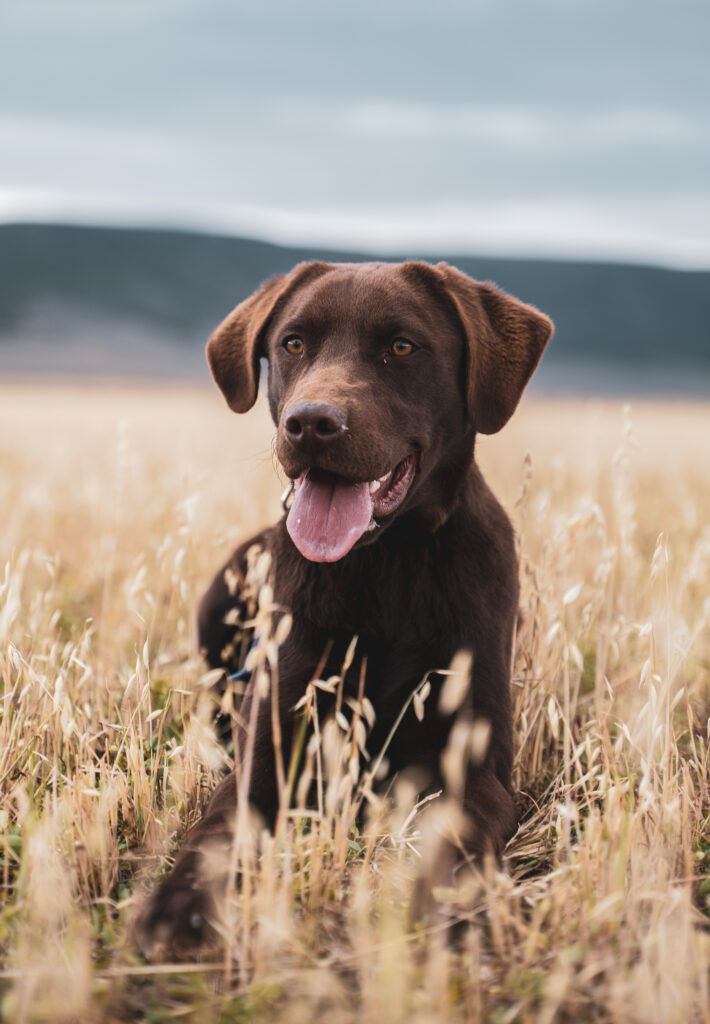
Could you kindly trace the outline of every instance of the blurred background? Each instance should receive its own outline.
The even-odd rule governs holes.
[[[0,3],[0,375],[207,379],[202,346],[213,325],[266,277],[311,256],[445,259],[537,305],[553,317],[558,331],[534,383],[539,392],[710,396],[710,5],[692,0],[629,2],[606,0],[438,0],[363,0],[355,5],[323,0],[149,0],[37,0]]]

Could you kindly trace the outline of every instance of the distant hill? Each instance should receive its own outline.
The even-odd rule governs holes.
[[[160,375],[205,375],[203,343],[217,322],[264,279],[305,259],[362,260],[367,254],[283,247],[253,240],[178,231],[17,224],[0,226],[0,372],[74,373],[79,372]],[[687,272],[632,265],[517,259],[448,257],[445,253],[393,253],[391,258],[447,259],[478,279],[492,280],[508,291],[546,311],[556,321],[556,335],[537,378],[537,388],[568,389],[581,392],[648,391],[710,395],[710,272]]]

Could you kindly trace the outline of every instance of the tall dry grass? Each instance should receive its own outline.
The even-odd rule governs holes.
[[[241,882],[222,897],[224,944],[202,964],[147,964],[134,947],[135,911],[141,893],[156,877],[229,759],[213,737],[210,677],[195,654],[192,615],[199,594],[232,545],[278,514],[279,481],[273,467],[266,411],[238,420],[209,392],[88,386],[0,389],[0,855],[3,901],[0,917],[2,1018],[9,1021],[457,1021],[702,1021],[708,1019],[710,856],[708,745],[710,741],[710,492],[704,439],[710,436],[710,407],[640,404],[630,414],[613,402],[527,402],[500,437],[482,439],[479,459],[516,523],[521,555],[522,615],[514,678],[520,829],[507,850],[504,867],[466,876],[458,889],[438,891],[438,911],[414,928],[409,921],[413,891],[437,855],[441,801],[416,806],[417,794],[405,779],[387,804],[370,791],[365,747],[369,710],[364,700],[338,722],[322,722],[305,760],[319,793],[314,811],[301,810],[309,779],[293,780],[293,801],[275,838],[241,829],[229,865]],[[260,629],[270,630],[269,591],[261,588]]]

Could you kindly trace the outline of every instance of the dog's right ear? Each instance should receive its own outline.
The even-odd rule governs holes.
[[[230,408],[237,413],[247,412],[255,403],[258,390],[260,357],[267,355],[262,346],[265,332],[277,309],[294,290],[328,270],[329,264],[316,262],[298,264],[290,273],[274,277],[265,282],[255,293],[238,305],[216,329],[209,339],[206,348],[207,361],[214,380],[224,395]]]

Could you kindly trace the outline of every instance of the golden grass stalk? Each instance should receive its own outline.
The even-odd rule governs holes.
[[[710,409],[652,406],[624,412],[609,404],[527,404],[500,438],[483,439],[480,452],[489,478],[515,516],[521,557],[521,623],[515,657],[516,785],[520,792],[521,824],[500,871],[490,865],[439,895],[439,916],[412,928],[409,909],[427,858],[436,855],[441,800],[420,803],[410,780],[399,780],[386,801],[374,791],[378,751],[367,750],[371,713],[365,690],[348,705],[338,679],[312,681],[303,698],[302,766],[281,766],[282,811],[276,836],[254,833],[241,800],[225,895],[224,948],[203,964],[145,964],[133,944],[134,909],[230,761],[213,737],[210,680],[194,651],[193,613],[200,590],[236,541],[277,515],[280,484],[271,465],[266,415],[237,422],[203,393],[17,390],[0,395],[0,869],[2,879],[0,1009],[7,1021],[237,1020],[430,1021],[705,1021],[708,1004],[710,864],[710,482],[696,438],[710,434]],[[264,701],[278,698],[273,653],[277,629],[262,564],[255,615],[263,634]],[[447,754],[453,783],[462,761],[487,740],[469,736]],[[332,690],[340,717],[319,722],[314,708],[318,686]],[[405,713],[417,713],[429,695],[424,682]],[[457,666],[447,695],[456,702]],[[248,748],[240,784],[249,776]]]

